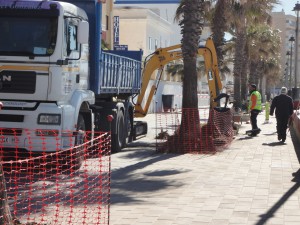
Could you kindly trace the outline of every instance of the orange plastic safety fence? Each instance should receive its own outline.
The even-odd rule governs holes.
[[[186,153],[214,153],[227,147],[233,141],[232,112],[230,109],[223,109],[219,110],[206,108],[202,108],[198,109],[183,109],[176,112],[165,113],[157,114],[157,129],[159,132],[157,136],[158,142],[158,151],[163,152]]]
[[[7,199],[11,213],[14,219],[22,224],[58,225],[109,224],[110,184],[110,179],[111,173],[110,169],[111,139],[110,133],[97,133],[93,135],[89,132],[79,132],[75,134],[70,132],[63,132],[62,136],[58,135],[57,131],[53,130],[43,131],[36,130],[0,129],[0,148],[2,159],[1,163],[4,173],[4,179],[0,182],[5,183],[6,187]],[[3,200],[3,196],[0,196],[1,200]],[[2,194],[4,190],[0,190]]]

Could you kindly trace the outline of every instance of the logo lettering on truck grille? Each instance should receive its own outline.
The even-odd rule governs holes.
[[[0,81],[3,82],[7,81],[11,82],[12,80],[12,76],[10,75],[1,75],[0,77]]]
[[[3,87],[3,83],[6,82],[4,83],[11,82],[12,82],[12,76],[10,75],[0,75],[0,91]]]
[[[27,94],[31,94],[35,93],[36,81],[36,72],[32,71],[15,71],[5,70],[7,71],[2,70],[4,71],[0,71],[0,92],[3,93],[17,93],[22,94],[20,93]]]

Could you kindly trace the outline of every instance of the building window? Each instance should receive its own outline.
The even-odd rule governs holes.
[[[158,41],[159,40],[155,39],[155,51],[158,47]]]
[[[106,30],[109,30],[109,18],[110,17],[106,16]]]

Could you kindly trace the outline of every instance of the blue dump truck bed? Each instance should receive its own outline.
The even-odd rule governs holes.
[[[114,95],[125,94],[131,95],[134,94],[138,94],[141,86],[141,59],[142,53],[139,51],[126,51],[122,52],[114,51],[102,51],[102,54],[100,56],[100,69],[99,74],[95,76],[95,80],[91,82],[91,89],[97,94],[110,94]]]
[[[96,94],[98,98],[102,96],[105,97],[109,96],[126,95],[128,96],[139,93],[141,85],[141,77],[142,51],[103,51],[101,48],[101,36],[102,28],[101,30],[102,21],[101,23],[102,15],[102,3],[94,0],[62,0],[62,2],[67,2],[75,5],[83,9],[87,14],[89,21],[89,45],[90,57],[89,61],[90,77],[90,89]]]

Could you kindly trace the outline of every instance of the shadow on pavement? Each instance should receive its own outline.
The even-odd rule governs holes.
[[[240,135],[244,135],[244,136],[237,139],[237,140],[241,140],[241,141],[250,139],[254,139],[257,137],[255,136],[249,136],[246,134],[242,134]],[[258,135],[271,136],[277,134],[276,130],[275,132],[269,133],[262,133]]]
[[[286,143],[281,143],[283,142],[279,141],[278,142],[264,143],[261,145],[265,145],[273,147],[276,146],[282,145],[286,145]]]
[[[154,171],[143,172],[139,171],[145,168],[154,164],[162,161],[171,159],[175,157],[180,156],[179,154],[164,154],[156,153],[155,147],[149,147],[149,144],[144,147],[140,146],[141,142],[137,148],[135,144],[128,147],[122,150],[122,154],[124,151],[124,157],[130,161],[134,160],[138,161],[130,165],[113,170],[112,169],[111,176],[113,181],[111,183],[111,204],[130,204],[136,202],[141,202],[144,200],[137,198],[132,197],[138,192],[142,193],[149,194],[156,191],[168,188],[176,188],[180,187],[184,184],[180,181],[174,177],[174,179],[161,179],[165,176],[170,176],[182,173],[188,172],[188,171],[172,169],[165,169]],[[112,161],[113,164],[113,158]]]
[[[261,219],[254,225],[262,225],[266,224],[269,219],[272,218],[278,209],[283,206],[286,201],[297,191],[300,186],[300,168],[298,171],[292,174],[293,178],[292,181],[296,183],[278,200],[265,214],[260,215]],[[300,153],[299,154],[300,149],[300,145],[299,141],[296,136],[294,129],[291,127],[290,129],[291,137],[294,147],[296,153],[298,158],[299,163],[299,159]],[[271,146],[281,145],[284,143],[278,142],[272,142],[274,143],[265,144]]]
[[[273,217],[277,210],[282,206],[283,206],[286,201],[297,191],[300,186],[300,168],[298,171],[292,174],[294,178],[292,180],[293,182],[297,182],[278,200],[265,214],[260,215],[261,219],[254,225],[262,225],[266,224],[269,219]]]
[[[246,135],[248,136],[238,138],[237,140],[241,141],[245,140],[249,140],[255,138],[255,137],[250,136]]]

